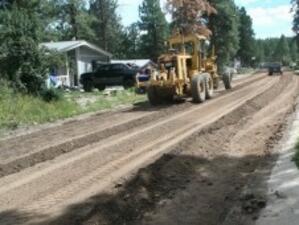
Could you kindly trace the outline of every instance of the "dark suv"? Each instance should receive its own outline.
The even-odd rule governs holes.
[[[271,63],[268,68],[268,74],[271,76],[277,73],[279,73],[281,75],[283,74],[282,67],[280,63]]]
[[[136,68],[132,68],[124,64],[105,64],[107,65],[102,65],[98,67],[98,69],[94,72],[86,73],[81,75],[80,79],[80,83],[83,85],[83,89],[88,92],[92,91],[93,88],[96,88],[100,90],[105,90],[106,86],[110,86],[121,85],[127,88],[133,87],[135,84],[135,78],[137,73],[137,69]]]

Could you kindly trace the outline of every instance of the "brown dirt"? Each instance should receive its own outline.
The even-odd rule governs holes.
[[[259,212],[266,204],[265,199],[261,193],[247,193],[242,192],[247,185],[249,180],[255,179],[259,180],[260,176],[265,176],[269,170],[276,156],[271,151],[276,142],[280,139],[285,124],[284,121],[288,113],[292,112],[293,108],[295,93],[298,89],[298,85],[287,90],[286,86],[288,82],[286,79],[274,88],[262,94],[210,126],[195,134],[189,139],[179,144],[169,153],[147,168],[140,170],[137,176],[122,188],[122,192],[100,205],[86,218],[77,224],[121,224],[172,225],[197,224],[210,225],[215,224],[238,225],[252,224],[257,217]],[[273,102],[273,96],[278,96],[277,100]],[[235,205],[234,213],[230,212]]]
[[[64,154],[87,145],[98,142],[113,135],[127,131],[135,127],[140,127],[152,121],[162,119],[170,114],[184,110],[193,105],[189,102],[182,104],[178,104],[170,106],[152,108],[146,102],[129,109],[113,112],[100,113],[83,119],[73,119],[55,126],[44,127],[43,129],[17,136],[8,137],[0,141],[0,177],[14,173],[48,160],[51,160],[62,154]],[[237,81],[235,85],[235,90],[243,87],[248,83],[262,78],[262,76],[253,76]]]
[[[49,160],[0,179],[0,224],[82,224],[87,225],[142,224],[181,225],[201,224],[205,225],[222,224],[245,224],[257,216],[259,211],[266,203],[261,196],[255,193],[244,193],[244,188],[252,179],[264,176],[260,169],[268,171],[276,154],[272,152],[273,146],[280,137],[288,114],[292,111],[299,88],[299,79],[289,73],[282,77],[262,77],[245,82],[234,90],[201,105],[183,104],[164,109],[143,118],[147,118],[157,114],[159,118],[153,118],[148,122],[135,125],[126,130],[120,130],[88,145],[77,146],[65,154],[58,154],[55,159]],[[260,186],[258,178],[255,183]],[[241,218],[234,215],[245,215]],[[143,110],[137,110],[142,114]]]

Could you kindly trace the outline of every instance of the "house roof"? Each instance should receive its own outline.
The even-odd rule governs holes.
[[[112,57],[112,54],[86,41],[82,40],[79,40],[75,41],[67,41],[55,42],[51,42],[41,43],[40,45],[47,48],[51,50],[55,50],[61,52],[67,52],[80,47],[83,46],[87,47],[91,49],[109,57]]]
[[[134,64],[141,68],[144,67],[149,64],[154,64],[154,62],[152,60],[148,59],[132,59],[130,60],[112,60],[111,63],[115,63],[130,64]]]

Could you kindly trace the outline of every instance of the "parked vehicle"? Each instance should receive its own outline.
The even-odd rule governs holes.
[[[282,67],[280,63],[271,63],[268,68],[268,72],[269,76],[271,76],[278,73],[278,74],[282,75],[283,74]]]
[[[102,91],[103,90],[108,86],[112,86],[121,85],[125,87],[123,88],[127,88],[134,87],[135,83],[136,75],[138,71],[136,68],[132,68],[127,65],[123,64],[105,64],[107,65],[102,65],[94,72],[86,73],[81,75],[80,82],[83,86],[83,89],[87,92],[89,92],[93,90],[93,88],[96,88]]]

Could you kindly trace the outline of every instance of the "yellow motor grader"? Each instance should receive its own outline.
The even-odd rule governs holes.
[[[213,91],[218,88],[219,80],[220,78],[217,72],[216,57],[214,51],[214,49],[208,58],[207,53],[209,46],[209,41],[206,36],[195,34],[188,35],[175,35],[168,40],[170,49],[168,53],[161,55],[158,59],[158,70],[152,72],[150,80],[147,85],[147,93],[149,101],[152,105],[157,105],[166,102],[172,101],[176,97],[184,98],[185,97],[192,97],[195,103],[201,103],[213,96]],[[232,78],[230,74],[226,74],[222,76],[226,89],[231,89],[231,80]]]

